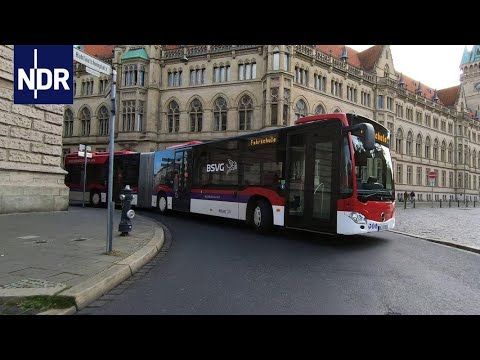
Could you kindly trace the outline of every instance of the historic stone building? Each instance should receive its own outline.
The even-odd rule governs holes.
[[[13,45],[0,45],[0,214],[22,212],[64,210],[68,209],[68,189],[64,183],[65,171],[61,168],[62,130],[64,111],[64,106],[56,105],[41,105],[33,106],[13,104]]]
[[[221,138],[268,127],[292,125],[296,118],[317,113],[352,112],[367,116],[386,126],[391,132],[391,145],[397,194],[400,200],[404,191],[415,191],[418,200],[430,200],[432,191],[428,178],[429,171],[438,172],[433,191],[435,200],[462,199],[478,200],[480,184],[480,123],[466,103],[467,90],[461,85],[437,91],[397,71],[388,45],[377,45],[361,52],[339,45],[215,45],[183,46],[147,45],[105,45],[101,46],[84,46],[84,51],[112,63],[118,72],[117,114],[115,128],[116,150],[153,151],[183,141]],[[67,106],[64,119],[64,152],[76,151],[79,143],[90,144],[97,152],[108,148],[108,118],[110,104],[108,79],[90,76],[81,65],[77,65],[75,102],[73,107]]]

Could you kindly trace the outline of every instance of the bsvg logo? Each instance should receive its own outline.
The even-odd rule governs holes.
[[[73,45],[14,45],[14,104],[73,104]]]

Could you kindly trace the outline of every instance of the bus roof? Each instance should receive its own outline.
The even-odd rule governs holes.
[[[312,122],[315,121],[327,120],[328,119],[337,118],[340,120],[347,119],[347,114],[345,113],[333,113],[331,114],[321,114],[304,117],[295,120],[295,125],[299,125]]]
[[[191,142],[187,142],[179,144],[173,145],[166,147],[166,149],[170,149],[182,147],[186,147],[196,145],[204,143],[201,141],[189,141]]]
[[[92,158],[87,158],[87,164],[105,164],[109,158],[109,152],[92,152]],[[78,152],[73,152],[66,155],[64,161],[65,165],[72,164],[77,164],[84,163],[84,157],[78,156]],[[137,152],[125,150],[120,151],[115,151],[114,155],[136,154]]]

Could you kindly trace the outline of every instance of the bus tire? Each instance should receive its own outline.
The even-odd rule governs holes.
[[[99,207],[101,204],[101,196],[100,192],[96,191],[90,194],[90,204],[94,207]]]
[[[168,214],[168,202],[166,194],[162,192],[159,192],[157,196],[157,209],[160,214],[164,215]]]
[[[273,226],[273,209],[271,205],[268,201],[264,199],[259,199],[253,208],[252,219],[252,223],[255,231],[261,234],[267,234],[272,230]]]

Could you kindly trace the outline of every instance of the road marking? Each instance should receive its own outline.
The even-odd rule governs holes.
[[[26,240],[41,237],[39,236],[32,235],[29,235],[25,236],[17,237],[20,239]]]

